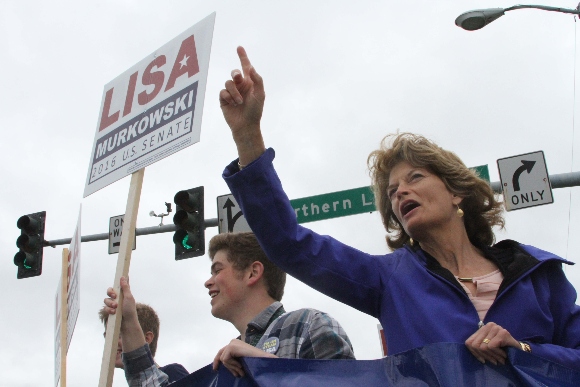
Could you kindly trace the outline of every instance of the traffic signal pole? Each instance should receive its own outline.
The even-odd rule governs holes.
[[[173,232],[177,231],[177,226],[174,224],[167,224],[167,225],[147,227],[145,228],[137,228],[135,231],[136,236],[157,234],[160,233]],[[81,242],[89,242],[103,240],[108,240],[109,236],[109,232],[83,236],[81,238]],[[72,238],[65,238],[63,239],[57,239],[48,241],[44,241],[44,247],[55,247],[59,245],[67,245],[71,243]],[[204,219],[204,228],[214,227],[218,226],[218,218]]]
[[[580,172],[568,172],[570,173],[555,174],[549,176],[551,186],[553,189],[560,188],[567,188],[576,186],[580,186]],[[496,193],[502,193],[501,182],[493,182],[490,184],[492,188]]]
[[[553,189],[580,186],[580,172],[568,172],[570,173],[554,174],[549,176],[550,178],[551,185]],[[178,228],[174,223],[161,226],[155,226],[136,229],[136,235],[139,236],[170,232],[175,232]],[[107,240],[109,237],[109,233],[98,234],[83,236],[81,238],[81,242],[87,242],[103,240]],[[56,247],[58,245],[65,245],[70,244],[72,238],[65,238],[48,241],[44,241],[44,246]],[[217,227],[219,220],[216,218],[204,219],[204,228]],[[502,193],[501,186],[501,182],[497,181],[489,183],[496,193]]]

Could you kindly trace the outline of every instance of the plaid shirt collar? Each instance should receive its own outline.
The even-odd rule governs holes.
[[[246,330],[245,341],[250,344],[254,346],[256,345],[270,324],[277,318],[285,312],[282,303],[278,301],[276,301],[261,312],[248,324],[248,328]]]

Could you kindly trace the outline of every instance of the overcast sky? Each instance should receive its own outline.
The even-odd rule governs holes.
[[[53,386],[54,354],[54,300],[60,272],[61,247],[44,249],[43,275],[17,281],[13,257],[19,232],[15,221],[24,214],[47,210],[46,240],[72,237],[82,202],[82,235],[108,232],[109,217],[124,213],[130,180],[126,177],[86,198],[82,198],[104,85],[212,12],[217,11],[200,142],[145,169],[137,228],[154,226],[160,222],[148,212],[162,212],[177,191],[204,185],[206,218],[217,217],[216,197],[229,192],[221,177],[223,167],[237,156],[230,132],[219,109],[218,94],[231,70],[238,67],[235,46],[244,45],[257,71],[264,77],[267,96],[262,126],[266,143],[277,151],[275,165],[290,198],[299,198],[369,185],[366,158],[386,134],[399,130],[421,133],[458,154],[468,166],[488,164],[492,181],[499,181],[496,159],[543,150],[550,175],[580,170],[580,137],[574,128],[580,111],[575,101],[577,24],[571,15],[534,10],[514,10],[480,31],[467,32],[453,25],[456,16],[470,9],[512,6],[512,1],[295,1],[195,1],[103,0],[95,2],[3,0],[0,4],[0,92],[2,140],[0,144],[1,189],[0,260],[1,330],[4,334],[0,362],[4,371],[0,386]],[[161,331],[156,360],[160,364],[179,362],[192,372],[210,363],[217,351],[238,334],[231,324],[211,317],[209,298],[202,284],[209,276],[210,265],[207,256],[175,262],[171,233],[138,237],[130,268],[132,288],[137,300],[152,305],[161,317]],[[97,384],[104,342],[97,313],[114,278],[117,255],[107,255],[107,241],[82,243],[80,313],[68,355],[68,384],[73,387]],[[554,204],[507,213],[506,230],[497,232],[497,240],[509,238],[543,248],[577,263],[580,246],[579,188],[554,190]],[[376,320],[290,279],[283,302],[287,310],[310,306],[328,312],[341,322],[351,339],[358,359],[374,359],[381,356]],[[377,212],[309,224],[315,229],[372,254],[386,253],[385,233]],[[576,288],[580,290],[580,268],[568,267],[565,272]],[[545,0],[542,4],[573,8],[577,4]],[[114,386],[126,386],[122,372],[116,372]],[[206,241],[218,232],[216,227],[206,229]]]

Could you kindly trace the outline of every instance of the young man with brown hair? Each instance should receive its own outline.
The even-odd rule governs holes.
[[[352,346],[346,334],[338,322],[325,313],[309,308],[286,313],[281,302],[287,275],[269,261],[252,233],[217,234],[210,240],[209,253],[212,262],[210,279],[204,282],[211,298],[211,312],[213,316],[231,322],[241,335],[221,349],[214,359],[214,369],[218,368],[220,361],[236,376],[243,376],[244,372],[238,358],[247,356],[316,359],[355,359]],[[167,385],[167,377],[154,366],[151,354],[135,318],[135,302],[127,282],[123,277],[120,284],[124,294],[123,313],[121,332],[123,339],[123,359],[128,382],[133,386]],[[105,299],[107,313],[115,313],[117,306],[113,289],[109,288],[107,292],[110,298]]]

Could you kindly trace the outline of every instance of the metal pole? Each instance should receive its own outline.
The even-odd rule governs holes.
[[[572,14],[578,15],[580,12],[578,9],[570,9],[558,7],[554,7],[541,5],[516,5],[505,9],[506,12],[509,11],[517,9],[521,9],[530,8],[556,12]],[[580,3],[579,6],[580,8]]]
[[[146,227],[148,228],[137,228],[135,231],[136,235],[148,235],[169,232],[174,232],[178,228],[173,224],[167,224],[169,225]],[[109,233],[102,233],[100,234],[87,235],[81,237],[81,242],[87,242],[103,240],[108,240],[109,236]],[[60,239],[48,241],[45,241],[44,246],[54,247],[58,245],[63,245],[70,244],[72,238],[67,238],[63,239]],[[204,219],[204,228],[213,227],[218,227],[218,218],[213,218],[211,219]]]
[[[561,188],[567,188],[576,186],[580,186],[580,172],[569,172],[571,173],[566,173],[551,175],[549,176],[552,188],[554,189]],[[173,223],[168,225],[147,227],[147,228],[136,229],[136,236],[147,235],[176,231],[176,227]],[[98,234],[83,236],[81,238],[81,242],[88,242],[102,240],[106,240],[110,237],[108,233],[101,233],[103,234]],[[44,246],[49,246],[54,247],[58,245],[63,245],[70,244],[72,238],[64,238],[45,242]],[[205,228],[218,226],[218,218],[213,218],[211,219],[205,219],[204,224]],[[501,182],[497,181],[490,183],[491,187],[496,193],[501,194]]]
[[[566,173],[551,175],[549,176],[552,189],[562,188],[566,188],[576,186],[580,186],[580,172],[569,172],[571,173]],[[492,189],[497,193],[502,194],[501,182],[492,182],[491,185]]]

